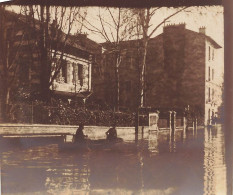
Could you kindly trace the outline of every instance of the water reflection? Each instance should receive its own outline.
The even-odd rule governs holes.
[[[177,132],[170,131],[169,142],[169,151],[172,152],[176,152],[176,138]]]
[[[143,136],[139,136],[137,141],[128,139],[122,143],[113,145],[109,147],[92,148],[91,150],[80,150],[76,148],[72,150],[61,147],[61,140],[47,138],[47,140],[42,139],[7,139],[1,140],[1,146],[2,190],[2,194],[37,194],[134,194],[209,194],[226,194],[226,168],[224,158],[224,135],[220,126],[212,129],[200,129],[195,132],[191,131],[184,132],[183,130],[174,132],[175,133],[151,131]]]
[[[207,128],[205,129],[204,140],[204,193],[205,195],[218,194],[227,194],[226,187],[226,167],[224,159],[225,154],[225,150],[224,135],[221,128],[219,127],[216,127],[212,128]]]
[[[64,160],[63,164],[53,168],[47,168],[46,171],[47,176],[45,182],[45,186],[48,192],[52,194],[66,193],[73,189],[77,189],[76,192],[81,191],[85,192],[90,190],[90,184],[89,180],[90,174],[90,170],[88,166],[87,166],[89,162],[89,155],[88,153],[86,154],[81,154],[73,156]]]
[[[150,131],[149,133],[148,144],[149,148],[148,146],[149,151],[151,151],[154,155],[155,153],[155,155],[159,153],[158,144],[159,144],[158,142],[159,136],[159,132],[157,131]]]

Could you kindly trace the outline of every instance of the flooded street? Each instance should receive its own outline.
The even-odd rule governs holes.
[[[149,132],[149,134],[139,135],[138,139],[129,139],[123,137],[123,142],[100,147],[83,149],[73,148],[66,148],[61,138],[52,137],[50,138],[1,138],[1,188],[2,194],[93,194],[149,194],[153,195],[174,194],[184,195],[195,194],[213,195],[226,194],[226,172],[224,135],[221,126],[216,127],[199,129],[195,132],[190,129],[186,134],[181,131],[176,131],[174,135],[170,135],[169,132]]]

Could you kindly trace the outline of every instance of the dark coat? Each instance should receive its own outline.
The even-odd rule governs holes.
[[[109,140],[113,139],[116,139],[117,137],[117,132],[115,127],[110,128],[106,133],[107,137],[107,139],[111,139]]]
[[[84,135],[83,131],[83,127],[79,127],[77,130],[74,138],[76,138],[74,140],[75,142],[84,140],[86,136]]]

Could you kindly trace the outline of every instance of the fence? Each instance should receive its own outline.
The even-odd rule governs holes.
[[[188,126],[191,127],[193,126],[193,122],[197,120],[198,122],[201,117],[202,116],[196,115],[191,117],[187,117],[185,113],[181,110],[173,111],[166,109],[161,109],[161,113],[160,111],[159,116],[158,125],[159,129],[169,129],[173,128],[178,129],[184,128],[184,126]],[[144,110],[139,114],[140,118],[139,119],[139,124],[142,125],[148,126],[149,124],[148,125],[149,118],[148,120],[149,113],[157,112],[156,111],[156,109],[152,110],[153,109],[149,110],[148,109],[147,114],[145,110]],[[201,122],[198,123],[201,124]]]
[[[114,123],[118,126],[135,126],[135,113],[131,113],[121,112],[115,113],[110,110],[91,110],[90,108],[86,109],[85,106],[76,105],[72,105],[60,101],[50,104],[46,104],[42,102],[36,101],[29,103],[23,103],[13,104],[9,106],[10,108],[9,122],[22,123],[47,124],[70,125],[77,125],[81,123],[88,125],[109,126]],[[174,122],[173,122],[176,128],[183,128],[184,124],[184,112],[180,111],[174,112],[167,109],[162,109],[159,114],[158,127],[161,128],[171,128],[172,122],[171,114],[175,113]],[[144,126],[148,126],[149,118],[149,112],[153,112],[153,110],[142,110],[139,114],[139,125]],[[186,117],[186,124],[192,127],[193,118]],[[201,115],[196,118],[199,123]]]
[[[123,112],[115,113],[110,110],[88,110],[82,107],[75,106],[61,103],[56,106],[46,105],[41,103],[35,102],[37,103],[30,103],[32,104],[24,103],[10,105],[11,110],[10,115],[9,122],[22,123],[46,124],[72,125],[77,125],[83,123],[86,125],[90,125],[109,126],[115,123],[119,126],[134,126],[135,118],[134,113],[121,113]]]
[[[168,111],[162,114],[158,124],[159,129],[160,128],[171,128],[172,123],[174,126],[175,124],[175,128],[183,128],[184,126],[184,119],[183,115],[179,113],[178,115],[176,112],[172,111]]]

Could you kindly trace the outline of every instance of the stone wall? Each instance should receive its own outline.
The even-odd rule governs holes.
[[[74,135],[78,127],[79,126],[58,125],[39,125],[33,124],[35,125],[17,124],[1,124],[0,127],[0,135],[9,135],[7,136],[14,135],[22,136],[25,135],[38,135],[38,134],[42,135],[60,134],[72,134]],[[85,126],[84,129],[84,134],[88,135],[88,138],[93,139],[105,139],[106,137],[105,133],[109,128],[110,127],[102,126]],[[133,127],[116,127],[118,136],[124,138],[124,140],[134,140],[135,138],[135,128]],[[148,133],[148,127],[144,127],[144,133]],[[142,130],[140,128],[139,134]]]
[[[185,63],[187,68],[185,69],[183,77],[184,95],[184,99],[185,103],[191,106],[199,106],[202,112],[204,111],[205,85],[205,39],[204,37],[199,35],[199,34],[192,31],[186,30],[186,36],[185,59]]]
[[[177,26],[169,26],[164,29],[164,33],[153,39],[149,47],[147,70],[147,81],[150,86],[146,96],[148,106],[157,107],[165,107],[169,108],[173,107],[184,108],[186,105],[197,106],[204,110],[204,94],[205,62],[205,45],[204,38],[200,36],[196,33],[185,29],[185,25],[182,24]]]

